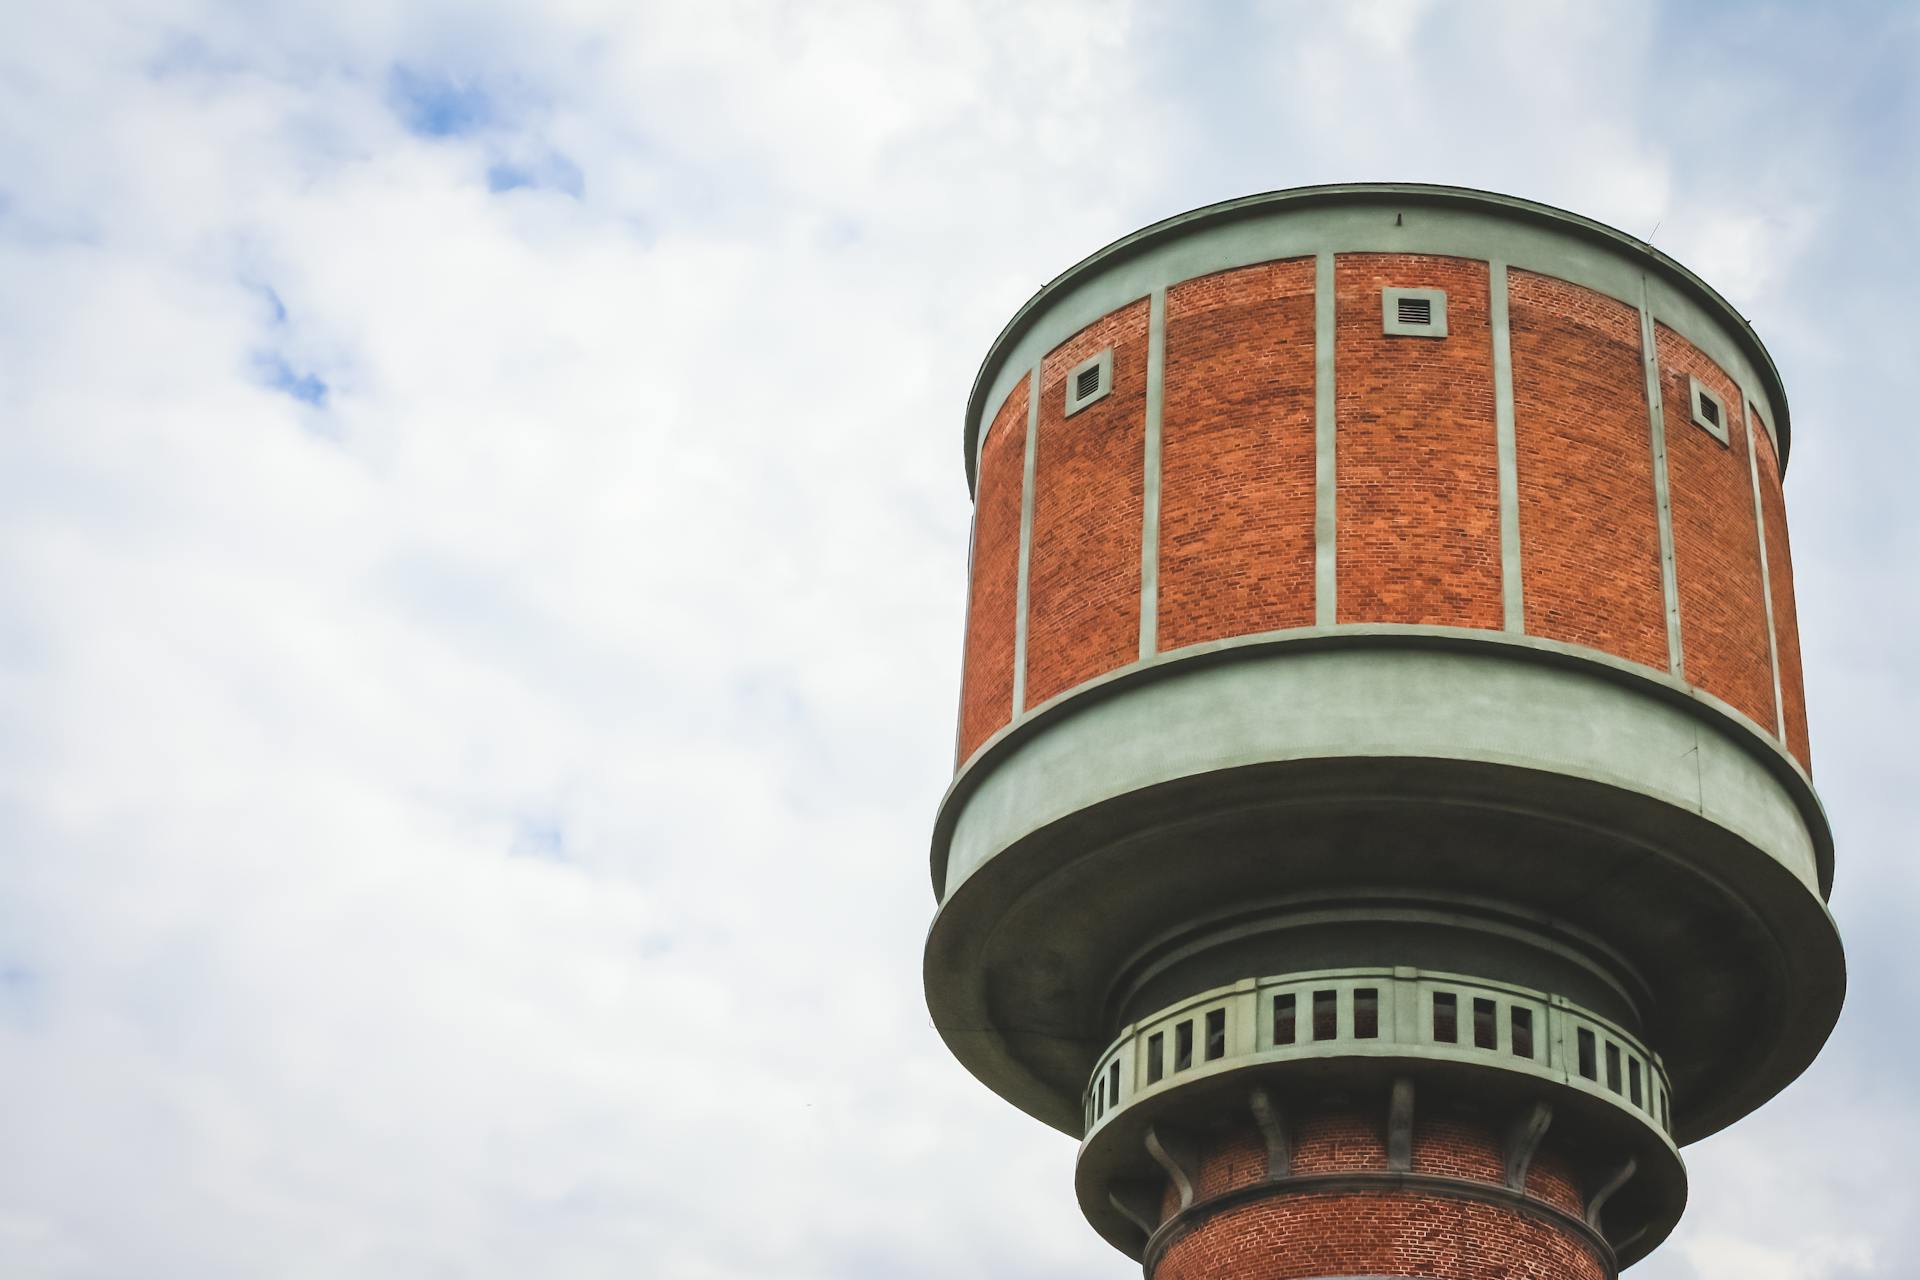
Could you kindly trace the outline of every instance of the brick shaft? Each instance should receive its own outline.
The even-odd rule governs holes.
[[[1398,1186],[1391,1182],[1380,1114],[1336,1109],[1314,1114],[1299,1126],[1289,1176],[1351,1175],[1332,1189],[1289,1186],[1266,1195],[1256,1193],[1268,1176],[1265,1140],[1251,1130],[1218,1134],[1201,1143],[1193,1209],[1180,1219],[1177,1195],[1169,1188],[1162,1201],[1163,1222],[1175,1222],[1150,1271],[1152,1280],[1288,1280],[1334,1276],[1420,1276],[1464,1280],[1609,1280],[1614,1264],[1571,1222],[1582,1213],[1582,1197],[1568,1161],[1551,1143],[1534,1156],[1521,1203],[1504,1203],[1505,1157],[1497,1127],[1477,1115],[1451,1115],[1416,1121],[1411,1173],[1448,1181],[1447,1192]],[[1208,1203],[1224,1195],[1227,1207],[1215,1210]],[[1378,1186],[1366,1186],[1364,1175],[1381,1175]]]

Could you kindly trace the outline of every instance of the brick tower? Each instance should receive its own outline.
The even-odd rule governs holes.
[[[1011,1103],[1080,1140],[1075,1192],[1092,1227],[1157,1280],[1335,1277],[1610,1277],[1657,1246],[1682,1214],[1687,1180],[1678,1149],[1756,1109],[1809,1065],[1839,1015],[1845,966],[1830,914],[1831,834],[1812,786],[1782,487],[1790,424],[1779,374],[1749,325],[1708,284],[1649,246],[1590,220],[1529,202],[1454,188],[1371,185],[1297,189],[1216,205],[1157,224],[1102,249],[1038,291],[992,344],[967,406],[964,459],[976,501],[956,777],[936,817],[925,985],[936,1026],[964,1066]]]

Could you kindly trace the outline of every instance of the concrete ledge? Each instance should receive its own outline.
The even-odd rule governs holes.
[[[1431,756],[1548,770],[1617,786],[1702,814],[1755,845],[1825,898],[1832,880],[1832,835],[1806,772],[1756,724],[1718,699],[1668,675],[1593,651],[1522,636],[1446,628],[1347,626],[1242,637],[1160,654],[1070,690],[995,735],[968,761],[943,800],[935,826],[932,867],[936,895],[945,899],[970,873],[1021,836],[1080,808],[1174,778],[1261,762],[1343,757]]]

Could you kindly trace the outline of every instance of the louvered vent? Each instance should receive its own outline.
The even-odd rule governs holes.
[[[1722,401],[1696,377],[1688,376],[1693,422],[1704,430],[1723,445],[1729,445],[1729,434],[1726,410]]]
[[[1388,287],[1381,292],[1381,317],[1384,334],[1443,340],[1448,335],[1447,300],[1445,290],[1426,288]]]
[[[1068,371],[1065,381],[1064,413],[1069,417],[1110,394],[1112,383],[1112,349],[1108,348],[1074,366]]]

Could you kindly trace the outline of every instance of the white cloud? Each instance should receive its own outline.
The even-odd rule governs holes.
[[[983,346],[1032,287],[1107,238],[1205,198],[1312,179],[1401,175],[1502,185],[1634,226],[1697,200],[1649,112],[1605,109],[1655,82],[1653,11],[1554,10],[1490,35],[1487,14],[1434,6],[1196,25],[1107,6],[518,5],[13,6],[0,22],[0,829],[0,1086],[14,1102],[0,1178],[0,1270],[23,1276],[571,1276],[1124,1275],[1131,1269],[1077,1220],[1068,1144],[992,1099],[944,1055],[918,995],[928,825],[949,764],[967,512],[959,464],[959,412]],[[1824,205],[1704,215],[1698,237],[1727,288],[1791,293]],[[1762,1249],[1838,1275],[1896,1255],[1819,1223],[1838,1195],[1775,1223]],[[1675,1244],[1671,1275],[1713,1276],[1729,1217],[1696,1209],[1701,1236]],[[404,93],[456,95],[441,135],[409,131]],[[1377,92],[1386,71],[1412,79],[1414,108]],[[1229,67],[1286,75],[1204,75],[1209,49]],[[502,162],[533,180],[489,191]]]

